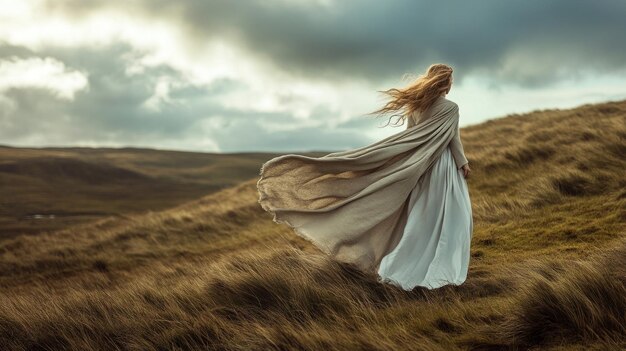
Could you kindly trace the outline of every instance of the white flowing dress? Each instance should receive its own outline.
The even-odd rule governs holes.
[[[457,168],[449,145],[430,170],[411,192],[408,209],[409,213],[403,235],[395,248],[382,259],[378,270],[379,278],[384,282],[398,286],[406,290],[411,290],[417,286],[433,289],[449,284],[460,285],[466,280],[470,257],[470,246],[473,230],[472,209],[467,184],[462,170]]]

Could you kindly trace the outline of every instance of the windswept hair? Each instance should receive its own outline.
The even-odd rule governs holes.
[[[429,66],[425,74],[419,76],[411,83],[407,87],[401,88],[393,88],[383,91],[377,91],[393,98],[385,104],[382,108],[367,114],[370,115],[376,114],[383,115],[387,113],[396,112],[390,116],[386,126],[394,115],[399,117],[394,124],[397,126],[401,119],[403,121],[399,125],[403,124],[407,117],[411,115],[416,111],[422,112],[429,108],[442,93],[449,91],[451,84],[452,67],[441,63],[437,63]]]

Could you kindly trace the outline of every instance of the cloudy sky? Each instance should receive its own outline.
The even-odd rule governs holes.
[[[454,67],[454,85],[447,97],[460,105],[461,127],[497,117],[545,108],[565,108],[593,102],[626,99],[626,20],[626,1],[536,0],[509,2],[498,0],[469,1],[373,0],[43,0],[0,0],[0,144],[18,146],[130,146],[213,152],[339,150],[363,146],[405,128],[384,126],[388,118],[366,116],[386,101],[377,91],[407,85],[404,74],[420,75],[431,63],[442,62]]]

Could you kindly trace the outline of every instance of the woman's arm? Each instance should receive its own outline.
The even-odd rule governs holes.
[[[464,149],[460,137],[460,130],[458,126],[456,128],[455,134],[450,143],[450,146],[452,153],[454,159],[458,170],[464,165],[468,163],[468,161],[464,153]]]

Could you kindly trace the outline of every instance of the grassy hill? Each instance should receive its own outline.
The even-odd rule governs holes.
[[[539,348],[549,350],[609,350],[626,348],[626,177],[626,100],[566,109],[538,110],[524,115],[511,115],[461,129],[461,138],[474,173],[468,180],[474,216],[474,229],[469,276],[463,285],[431,290],[417,288],[410,292],[376,282],[376,277],[328,258],[285,226],[271,222],[271,216],[257,205],[256,177],[202,198],[159,212],[104,218],[55,232],[18,236],[0,242],[0,342],[6,349],[155,350],[173,349],[274,350],[498,350]]]
[[[66,228],[72,225],[110,216],[119,216],[166,209],[237,184],[258,174],[259,166],[265,161],[277,155],[266,153],[242,153],[218,154],[131,148],[17,148],[0,146],[0,239],[25,234],[34,234]]]

